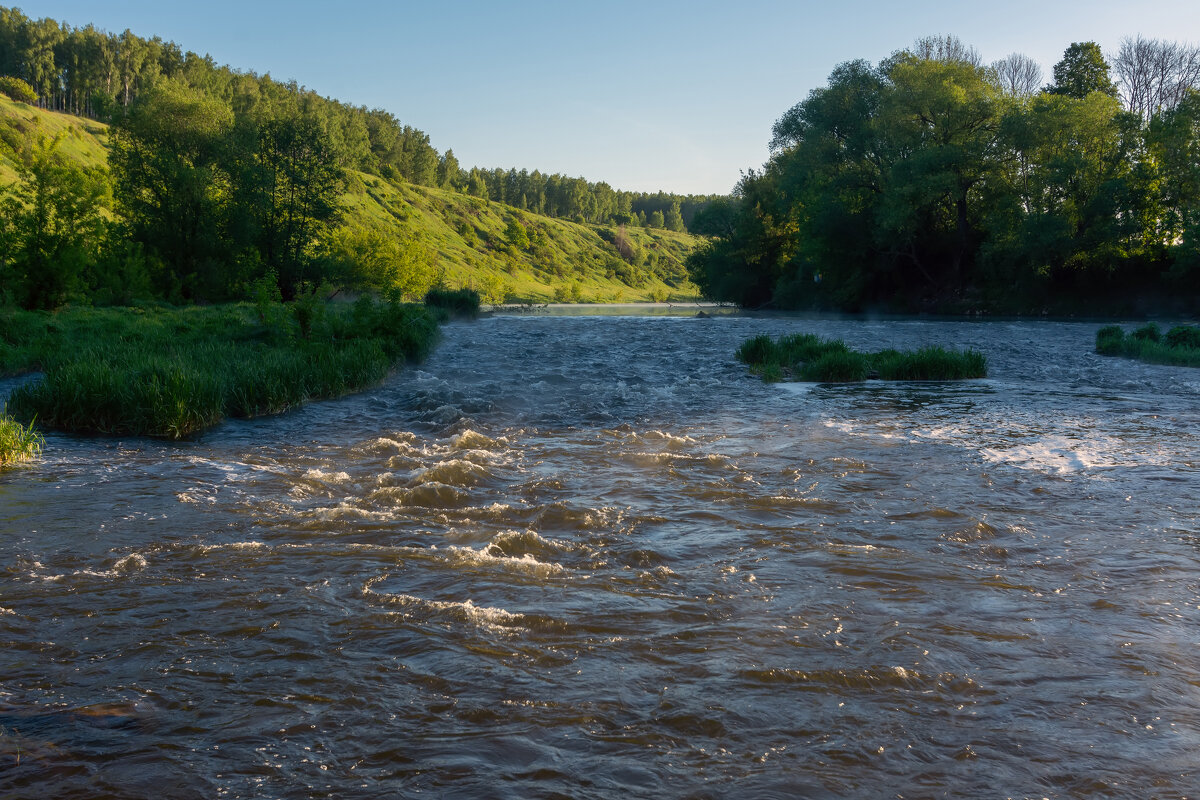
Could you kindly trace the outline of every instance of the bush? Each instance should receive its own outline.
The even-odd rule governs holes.
[[[1157,324],[1151,322],[1136,330],[1132,333],[1132,337],[1136,340],[1158,342],[1161,340],[1161,335],[1160,330]]]
[[[1123,352],[1124,332],[1119,325],[1111,325],[1101,328],[1096,335],[1096,352],[1101,354],[1112,355],[1118,355]]]
[[[1196,326],[1177,326],[1170,329],[1167,333],[1165,339],[1167,346],[1173,348],[1188,348],[1200,350],[1200,327]]]
[[[435,287],[427,292],[424,299],[425,305],[432,308],[442,309],[456,316],[474,317],[479,313],[481,298],[478,292],[472,289],[464,288],[453,290]]]
[[[32,86],[23,80],[10,76],[2,76],[0,80],[0,94],[6,95],[14,101],[29,104],[37,103],[38,97]]]

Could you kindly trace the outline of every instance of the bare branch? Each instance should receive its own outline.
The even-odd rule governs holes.
[[[1184,99],[1190,89],[1200,88],[1200,47],[1157,39],[1146,39],[1139,35],[1135,38],[1124,38],[1113,65],[1126,108],[1147,120],[1160,112],[1172,109]]]
[[[911,52],[919,58],[950,63],[962,63],[977,67],[982,67],[982,60],[979,53],[972,47],[965,44],[956,36],[947,34],[922,37],[915,42]]]
[[[1030,97],[1038,93],[1042,83],[1043,73],[1039,64],[1028,56],[1018,53],[1013,53],[991,65],[995,75],[997,83],[1004,92],[1015,97]]]

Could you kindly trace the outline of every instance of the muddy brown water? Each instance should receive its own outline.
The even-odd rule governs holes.
[[[42,461],[0,475],[0,797],[932,797],[1196,797],[1200,784],[1200,371],[1095,356],[1095,323],[499,316],[447,326],[435,355],[370,392],[270,419],[230,423],[183,444],[51,435]],[[989,356],[990,378],[958,383],[762,386],[731,355],[745,337],[801,331],[842,338],[855,347],[973,346]]]

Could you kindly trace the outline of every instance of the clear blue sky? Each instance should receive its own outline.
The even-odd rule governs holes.
[[[1004,3],[944,2],[784,2],[777,0],[578,2],[573,0],[393,2],[382,0],[206,0],[187,4],[170,0],[0,0],[32,16],[163,38],[228,65],[296,82],[347,103],[383,108],[428,134],[439,152],[451,147],[464,166],[536,168],[606,182],[620,189],[703,193],[731,191],[741,171],[764,163],[772,122],[826,79],[835,64],[860,57],[876,62],[924,35],[952,33],[979,50],[986,62],[1020,51],[1041,63],[1049,81],[1051,67],[1071,42],[1093,40],[1113,54],[1126,34],[1200,43],[1200,13],[1194,0],[1142,3],[1095,0],[1090,3],[1019,0]]]

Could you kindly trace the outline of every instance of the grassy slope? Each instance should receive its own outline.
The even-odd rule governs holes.
[[[696,289],[686,281],[683,260],[699,239],[687,234],[630,227],[629,240],[644,256],[643,264],[631,269],[642,276],[636,288],[619,279],[620,272],[630,268],[601,236],[607,226],[580,224],[524,212],[516,208],[436,188],[393,183],[362,173],[352,173],[349,190],[343,199],[348,226],[370,225],[417,242],[431,258],[435,270],[449,286],[467,286],[477,289],[487,302],[573,299],[594,302],[624,302],[666,297],[682,299],[696,297]],[[65,130],[61,151],[87,165],[104,165],[106,158],[107,127],[101,123],[65,114],[44,111],[0,96],[0,125],[51,137]],[[519,252],[506,248],[505,230],[514,216],[532,235],[540,229],[544,237],[542,244]],[[15,165],[0,154],[0,185],[16,180]]]

